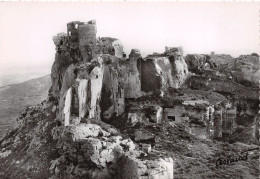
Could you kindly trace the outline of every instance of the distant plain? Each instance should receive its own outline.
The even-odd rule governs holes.
[[[48,91],[51,85],[50,75],[46,75],[42,77],[35,78],[35,75],[31,74],[32,75],[25,75],[20,77],[15,75],[12,75],[0,78],[0,139],[12,126],[16,125],[16,119],[23,110],[26,109],[26,106],[31,106],[36,105],[40,103],[45,100],[48,94]]]

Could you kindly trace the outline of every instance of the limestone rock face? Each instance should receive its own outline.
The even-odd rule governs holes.
[[[128,65],[125,69],[126,72],[125,77],[125,97],[128,98],[137,98],[141,96],[142,96],[141,87],[141,76],[140,72],[141,68],[140,69],[141,61],[142,57],[139,50],[137,49],[132,49],[128,60]]]
[[[133,156],[123,156],[119,159],[119,163],[121,167],[118,173],[115,178],[117,179],[124,178],[128,179],[132,178],[143,179],[151,179],[149,178],[158,179],[172,179],[173,177],[173,173],[174,163],[172,159],[170,158],[164,158],[166,159],[160,158],[153,161],[151,160],[142,160],[138,159]]]
[[[163,54],[157,54],[149,55],[143,59],[140,54],[140,51],[136,49],[133,49],[130,54],[126,64],[126,71],[125,98],[137,98],[151,92],[157,91],[157,90],[162,92],[166,90],[171,87],[172,88],[180,88],[185,81],[188,75],[188,68],[186,63],[182,56],[182,48],[172,48],[168,47],[166,52]]]
[[[59,108],[57,112],[57,120],[61,123],[52,130],[53,139],[58,140],[57,147],[61,156],[51,162],[50,171],[59,177],[61,170],[72,177],[101,178],[143,178],[143,176],[162,178],[173,178],[173,164],[172,159],[167,159],[159,158],[152,160],[146,160],[138,159],[143,152],[137,148],[131,139],[124,139],[119,135],[119,131],[107,123],[116,118],[125,112],[125,98],[138,98],[158,90],[163,91],[169,88],[179,88],[185,80],[188,74],[188,68],[182,56],[182,49],[178,48],[167,48],[165,53],[160,55],[150,56],[143,59],[139,50],[133,49],[127,60],[123,51],[123,46],[118,39],[108,37],[96,38],[96,25],[95,21],[84,22],[74,21],[67,24],[67,34],[59,34],[52,38],[56,47],[56,57],[52,69],[52,86],[50,90],[50,96],[57,99]],[[141,142],[155,140],[155,136],[142,130],[137,130],[134,135],[136,141]],[[151,121],[156,122],[161,122],[163,116],[161,107],[155,107],[155,112],[151,117]],[[120,161],[124,161],[124,157],[129,158],[123,166],[132,168],[137,173],[131,173],[124,171],[126,169],[121,167]],[[152,153],[151,145],[146,152]],[[67,165],[66,160],[71,161],[71,165]]]
[[[193,54],[188,54],[187,56],[186,54],[185,60],[188,66],[189,70],[195,73],[197,73],[201,71],[202,70],[216,69],[217,68],[217,64],[213,61],[209,55]]]
[[[104,74],[102,85],[103,85],[101,92],[100,108],[101,110],[102,115],[101,116],[101,120],[108,122],[111,118],[119,115],[123,113],[124,111],[124,82],[122,76],[123,72],[119,69],[117,61],[117,57],[105,56],[105,61],[106,65],[105,65],[103,70]]]
[[[258,87],[259,87],[260,70],[259,67],[259,57],[250,55],[248,56],[242,56],[237,59],[236,58],[235,71],[234,76],[237,78],[238,82],[248,81],[252,83],[253,86]]]
[[[186,79],[188,75],[188,70],[187,65],[182,56],[177,54],[173,56],[161,56],[163,57],[157,56],[149,56],[146,58],[141,62],[141,66],[142,90],[146,92],[150,91],[152,89],[156,90],[157,89],[165,90],[170,87],[173,88],[179,88],[183,84]]]
[[[73,124],[72,118],[79,118],[79,121],[84,118],[90,119],[93,118],[100,120],[109,121],[113,117],[119,115],[124,112],[124,86],[121,78],[119,77],[121,73],[117,66],[118,58],[108,55],[98,56],[97,62],[93,62],[83,65],[72,65],[67,69],[61,90],[60,95],[60,111],[62,121],[65,121],[67,127],[72,121]]]
[[[179,87],[183,84],[187,77],[188,73],[188,68],[186,63],[185,62],[185,61],[182,56],[174,56],[174,60],[173,57],[170,57],[170,61],[172,65],[173,84],[171,87],[176,88],[181,88]]]
[[[61,156],[51,162],[50,171],[57,176],[59,175],[59,171],[65,170],[68,176],[72,178],[84,177],[97,179],[102,178],[113,178],[117,179],[126,178],[152,178],[173,179],[173,173],[174,163],[172,158],[158,158],[151,160],[139,158],[142,153],[130,139],[124,139],[120,136],[110,133],[109,127],[104,128],[94,124],[81,124],[67,127],[61,142],[60,149]],[[66,156],[70,161],[77,165],[71,165],[64,169],[64,164],[66,167],[66,159],[63,158]]]
[[[70,129],[73,134],[73,140],[76,141],[82,140],[87,138],[90,137],[94,137],[103,136],[105,137],[110,135],[109,133],[103,130],[102,130],[100,126],[95,124],[90,124],[80,123],[80,124],[73,126],[70,127]]]
[[[56,98],[59,97],[59,92],[60,92],[63,80],[64,74],[68,66],[72,63],[70,53],[69,53],[65,50],[66,48],[66,42],[67,38],[66,34],[58,34],[58,35],[53,37],[54,45],[55,43],[56,49],[55,60],[52,66],[51,73],[52,86],[49,92],[50,95]]]
[[[259,77],[260,73],[259,66],[259,55],[255,55],[251,54],[253,55],[242,55],[238,58],[234,58],[229,55],[211,55],[211,57],[215,62],[219,64],[219,66],[220,70],[227,74],[230,79],[243,85],[249,87],[259,87]]]

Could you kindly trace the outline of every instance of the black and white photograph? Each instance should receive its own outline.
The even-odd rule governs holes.
[[[120,1],[98,1],[94,2],[70,1],[43,2],[37,1],[25,2],[0,1],[0,179],[259,179],[260,175],[260,128],[259,93],[260,71],[259,67],[260,57],[260,3],[255,1],[246,2],[242,1],[198,1],[194,2],[186,1]]]

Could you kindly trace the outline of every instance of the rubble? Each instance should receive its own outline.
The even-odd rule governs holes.
[[[6,150],[8,151],[0,152],[0,158],[4,158],[11,154],[11,150]]]

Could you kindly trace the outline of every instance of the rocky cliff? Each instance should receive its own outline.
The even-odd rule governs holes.
[[[58,149],[58,153],[51,157],[43,155],[46,159],[41,163],[46,167],[50,161],[49,171],[45,169],[45,173],[53,176],[50,178],[77,178],[81,177],[94,178],[145,178],[155,177],[164,178],[173,178],[173,162],[172,158],[162,157],[157,157],[152,160],[137,158],[145,153],[128,138],[124,139],[119,135],[119,131],[107,123],[121,115],[124,111],[125,99],[125,92],[130,97],[136,93],[132,91],[133,82],[129,77],[133,71],[137,72],[137,59],[131,55],[129,61],[124,57],[122,44],[116,38],[96,38],[96,26],[95,21],[90,21],[85,23],[74,21],[67,24],[67,34],[61,33],[52,38],[56,47],[56,53],[51,75],[52,85],[49,91],[49,98],[43,105],[32,109],[28,109],[20,119],[21,125],[14,129],[16,138],[15,142],[6,140],[11,134],[3,139],[1,145],[8,156],[10,148],[17,148],[12,145],[22,145],[25,152],[36,155],[33,151],[39,152],[45,149],[43,140],[39,140],[40,133],[48,135],[44,142],[55,144],[55,146],[48,146]],[[23,126],[31,124],[35,125],[36,120],[32,121],[34,117],[39,121],[36,130],[37,136],[34,135],[29,137]],[[138,95],[145,95],[145,91],[141,88],[136,88]],[[147,68],[146,64],[141,64],[141,70]],[[151,75],[157,75],[161,72],[155,70]],[[172,67],[176,71],[180,66],[179,64]],[[179,86],[178,80],[181,75],[177,70],[178,76],[176,80]],[[162,77],[159,82],[159,87],[164,80]],[[25,141],[31,141],[28,147],[25,143]],[[140,75],[137,80],[142,81]],[[51,135],[46,132],[51,130]],[[179,63],[173,60],[173,64]],[[42,172],[36,171],[37,175]],[[148,91],[153,91],[157,89],[151,89]],[[47,117],[48,121],[42,119]]]
[[[185,58],[186,63],[188,64],[189,70],[195,73],[202,73],[201,70],[217,69],[217,64],[215,62],[209,55],[193,54],[187,54]]]
[[[52,38],[56,47],[56,53],[51,75],[52,85],[49,91],[49,97],[41,105],[27,108],[18,119],[19,125],[6,135],[0,142],[1,149],[0,156],[0,176],[4,178],[55,178],[132,179],[162,179],[183,178],[190,176],[197,178],[206,177],[238,177],[240,171],[244,177],[253,177],[257,174],[256,159],[257,154],[253,153],[253,163],[242,162],[243,167],[251,168],[249,173],[244,172],[244,168],[234,169],[239,172],[229,171],[228,175],[223,174],[224,167],[219,170],[214,170],[215,164],[216,151],[224,151],[222,143],[215,144],[211,141],[203,141],[195,137],[185,124],[186,122],[202,126],[210,123],[209,108],[227,99],[223,96],[216,93],[221,86],[217,83],[207,83],[199,86],[205,91],[191,90],[198,83],[197,79],[189,77],[188,67],[183,57],[182,47],[166,47],[165,53],[150,55],[144,58],[140,54],[139,50],[133,49],[128,59],[123,51],[123,46],[118,39],[108,37],[96,38],[96,21],[82,22],[74,21],[67,24],[67,34],[61,33]],[[232,150],[234,154],[239,149],[246,149],[240,145]],[[198,136],[205,132],[205,127],[201,130],[196,130]],[[215,93],[206,88],[212,88]],[[198,67],[205,62],[201,61]],[[233,88],[228,92],[233,93]],[[189,168],[188,163],[192,163]],[[255,94],[251,95],[255,98]]]
[[[240,57],[236,59],[235,67],[234,70],[235,70],[234,75],[235,76],[237,81],[239,82],[247,85],[247,82],[250,82],[252,86],[259,87],[260,74],[260,70],[259,66],[260,64],[259,62],[260,60],[258,56],[250,55],[246,55],[244,56],[240,56]],[[248,85],[250,85],[249,83]]]
[[[52,86],[50,90],[50,99],[58,101],[57,119],[60,123],[60,126],[53,129],[56,138],[60,140],[61,146],[63,148],[75,146],[69,155],[72,161],[79,162],[77,157],[73,151],[78,151],[78,145],[85,146],[87,152],[81,156],[83,164],[87,160],[93,165],[100,166],[101,170],[82,169],[88,171],[88,176],[92,178],[112,177],[125,178],[137,178],[145,175],[148,177],[154,175],[160,177],[173,178],[173,160],[169,159],[158,158],[159,163],[150,170],[145,161],[137,159],[141,152],[136,149],[133,155],[135,146],[131,140],[122,140],[117,131],[110,126],[102,123],[102,121],[108,123],[124,113],[125,99],[130,98],[136,98],[158,90],[163,91],[170,87],[175,88],[179,88],[186,78],[188,71],[186,64],[179,49],[172,49],[161,57],[152,56],[147,59],[142,59],[138,50],[132,50],[128,60],[124,56],[122,43],[114,38],[96,38],[94,20],[87,23],[75,22],[68,23],[68,35],[63,34],[59,34],[53,38],[56,48],[56,58],[52,69]],[[130,168],[134,172],[128,173],[118,168],[113,170],[118,170],[118,176],[114,173],[110,171],[111,166],[113,169],[120,161],[122,157],[125,158],[123,164],[126,168]],[[51,167],[53,169],[60,166],[55,163],[59,163],[62,158],[61,156]],[[87,123],[99,123],[107,127],[104,130],[97,125]],[[68,153],[63,150],[62,156]],[[155,174],[155,171],[160,172],[160,174]],[[67,135],[72,136],[67,139]]]

